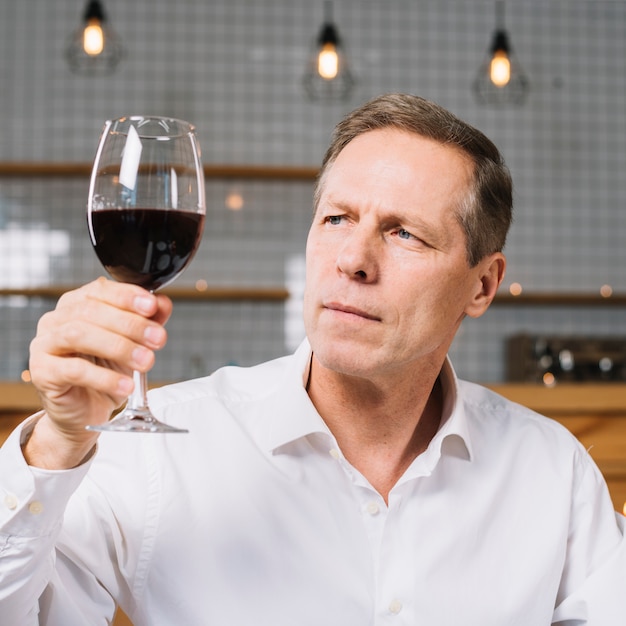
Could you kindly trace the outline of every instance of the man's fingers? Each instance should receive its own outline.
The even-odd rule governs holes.
[[[109,304],[117,308],[135,312],[145,317],[152,317],[157,311],[158,305],[157,296],[136,285],[113,281],[101,277],[75,290],[63,294],[59,300],[58,307],[71,306],[76,302],[92,299]]]
[[[31,348],[44,350],[56,355],[79,353],[87,354],[98,358],[115,361],[125,365],[133,360],[133,366],[143,370],[151,365],[153,358],[144,348],[157,351],[166,344],[167,334],[159,319],[166,320],[171,313],[171,301],[165,297],[157,297],[133,286],[131,290],[125,289],[126,285],[121,289],[114,289],[115,297],[96,297],[88,294],[88,288],[73,291],[62,297],[56,309],[43,315],[38,324],[36,342]],[[145,317],[138,310],[147,314],[156,312],[154,321]],[[119,308],[122,301],[132,309]],[[111,292],[107,280],[107,288],[103,291]]]
[[[173,304],[170,298],[162,294],[159,294],[156,296],[157,300],[157,313],[150,318],[161,325],[165,325],[171,315],[173,308]]]
[[[145,318],[153,318],[158,324],[164,324],[170,316],[172,309],[172,302],[168,297],[162,294],[154,294],[136,285],[115,282],[102,277],[77,289],[63,294],[57,304],[57,309],[61,310],[67,307],[71,310],[79,304],[83,305],[89,301],[105,303],[117,309],[135,313]]]
[[[142,345],[155,349],[160,349],[165,345],[167,337],[164,327],[155,321],[147,319],[135,313],[119,309],[105,303],[86,301],[79,312],[63,310],[58,311],[51,325],[55,333],[61,332],[65,334],[68,342],[78,341],[82,347],[88,338],[84,336],[93,333],[106,332],[124,337],[138,345]],[[104,356],[99,353],[95,356]]]
[[[152,367],[155,357],[153,350],[145,344],[146,340],[142,339],[140,343],[116,332],[92,324],[82,319],[62,324],[56,327],[55,332],[46,332],[38,333],[31,343],[31,357],[33,358],[40,354],[58,357],[72,357],[76,355],[85,355],[109,363],[114,363],[118,368],[135,369],[142,371],[147,371]],[[156,335],[164,337],[165,332],[160,326],[153,329]],[[33,361],[31,370],[38,366],[39,362]],[[153,341],[155,347],[160,347],[160,341]]]
[[[57,401],[68,391],[74,387],[88,389],[92,392],[100,393],[110,398],[113,406],[117,406],[123,402],[133,389],[132,373],[128,371],[122,371],[106,366],[101,362],[78,356],[72,357],[47,357],[41,362],[42,367],[36,369],[41,373],[38,379],[33,381],[41,390],[46,392],[52,401]],[[50,370],[54,367],[55,377],[43,378],[45,372]],[[63,385],[58,385],[57,380],[63,380]]]

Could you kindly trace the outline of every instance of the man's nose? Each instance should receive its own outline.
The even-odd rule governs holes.
[[[368,228],[359,224],[355,226],[347,236],[338,252],[337,261],[337,269],[347,276],[365,282],[371,282],[376,279],[378,271],[378,255],[380,243],[380,238]]]

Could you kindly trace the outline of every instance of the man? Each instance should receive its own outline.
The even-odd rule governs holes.
[[[130,390],[132,367],[147,371],[166,339],[163,325],[172,311],[169,299],[102,279],[61,298],[55,311],[43,316],[31,349],[31,372],[45,408],[13,434],[0,453],[0,486],[5,503],[0,518],[0,623],[79,625],[105,623],[119,603],[137,624],[331,626],[402,624],[437,626],[569,625],[618,626],[626,614],[626,545],[623,519],[613,512],[605,483],[585,450],[560,426],[475,385],[458,380],[446,355],[462,319],[485,313],[506,271],[502,250],[511,218],[511,181],[497,149],[485,136],[438,106],[415,96],[387,95],[367,103],[338,125],[320,174],[307,249],[307,276],[304,305],[307,339],[294,355],[251,368],[224,368],[212,376],[154,391],[150,403],[160,419],[189,429],[190,435],[107,434],[99,437],[84,426],[105,421]]]

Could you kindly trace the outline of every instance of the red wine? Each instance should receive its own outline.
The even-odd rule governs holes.
[[[109,274],[118,281],[136,284],[150,290],[155,290],[175,279],[190,261],[199,244],[204,224],[204,215],[183,210],[136,209],[105,209],[91,212],[89,225],[91,238],[98,258]]]

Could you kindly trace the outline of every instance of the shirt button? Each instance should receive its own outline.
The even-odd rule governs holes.
[[[18,500],[16,496],[12,494],[7,494],[4,499],[4,503],[5,505],[8,509],[12,510],[16,509],[18,502]]]
[[[367,513],[373,516],[377,515],[380,511],[380,508],[378,504],[374,501],[369,501],[366,506],[365,509]]]
[[[42,513],[44,508],[42,503],[38,501],[34,501],[29,504],[28,509],[31,514],[36,515]]]
[[[336,460],[340,458],[340,452],[336,448],[332,448],[334,449],[329,450],[329,453],[332,458],[336,459]]]
[[[397,599],[393,599],[390,603],[388,608],[389,608],[390,613],[396,615],[400,613],[403,607],[403,606],[401,601]]]

